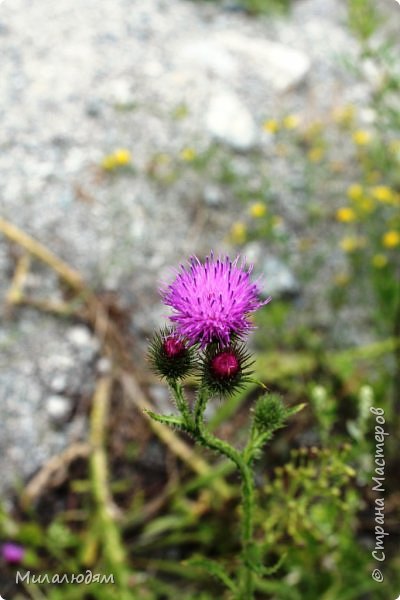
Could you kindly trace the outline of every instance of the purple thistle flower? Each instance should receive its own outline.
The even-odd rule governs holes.
[[[259,288],[257,282],[251,282],[250,275],[253,269],[252,265],[246,267],[244,261],[239,265],[239,256],[233,262],[228,258],[215,260],[212,252],[203,265],[196,256],[190,258],[189,268],[182,265],[173,283],[161,292],[165,304],[173,308],[174,314],[169,318],[175,325],[178,333],[183,336],[192,344],[199,343],[202,348],[214,341],[218,341],[224,346],[228,345],[232,336],[241,337],[245,336],[252,328],[249,315],[263,305],[267,304],[271,298],[262,302],[259,298]]]
[[[19,564],[23,559],[25,552],[24,548],[17,544],[11,542],[7,542],[2,545],[1,549],[1,553],[4,561],[10,564]]]

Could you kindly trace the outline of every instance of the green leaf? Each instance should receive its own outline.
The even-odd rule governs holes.
[[[185,429],[186,427],[182,419],[182,418],[176,416],[170,415],[162,415],[149,410],[144,410],[144,412],[150,416],[154,420],[160,423],[171,426]]]
[[[188,566],[197,567],[201,568],[207,571],[213,576],[220,580],[227,587],[232,591],[236,593],[238,590],[236,585],[226,572],[224,568],[220,564],[215,561],[201,557],[194,557],[185,562]]]

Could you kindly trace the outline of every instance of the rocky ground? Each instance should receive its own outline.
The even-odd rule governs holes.
[[[149,165],[158,153],[177,157],[184,147],[206,148],[215,141],[237,156],[238,168],[246,170],[251,150],[269,151],[270,137],[262,131],[261,122],[274,114],[297,112],[309,117],[330,108],[338,100],[362,104],[368,95],[367,87],[354,83],[338,59],[342,52],[354,56],[356,45],[345,26],[345,5],[331,0],[296,0],[288,16],[251,18],[231,6],[181,0],[115,0],[111,2],[64,0],[33,3],[28,0],[6,0],[0,7],[1,78],[0,85],[2,128],[0,162],[0,214],[32,235],[81,272],[92,288],[117,292],[132,312],[132,333],[143,336],[163,319],[156,292],[159,279],[168,275],[168,266],[181,262],[187,254],[226,250],[226,235],[237,216],[238,206],[228,201],[212,181],[193,188],[190,178],[180,178],[170,186],[160,186],[149,177]],[[76,406],[77,398],[90,394],[99,364],[98,343],[87,328],[31,310],[22,310],[10,320],[3,310],[0,328],[0,473],[0,490],[24,479],[71,440],[83,435],[85,423]],[[103,156],[122,146],[132,151],[133,172],[118,176],[103,176],[98,167]],[[36,263],[26,285],[36,296],[57,299],[61,295],[54,274]],[[9,286],[13,255],[3,237],[0,241],[0,296],[2,300]],[[285,283],[269,282],[273,286],[297,284],[286,266]]]

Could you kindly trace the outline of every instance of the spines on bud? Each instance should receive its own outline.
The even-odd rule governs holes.
[[[272,432],[283,426],[286,419],[290,413],[283,403],[282,399],[278,394],[272,393],[267,393],[258,399],[254,411],[254,427],[261,432]]]
[[[223,346],[218,342],[210,343],[205,351],[201,367],[201,385],[208,390],[211,394],[218,395],[222,397],[231,395],[243,387],[248,380],[251,373],[249,369],[252,362],[251,356],[247,352],[243,343],[234,340],[229,346]]]
[[[196,369],[197,364],[195,354],[195,349],[193,346],[189,347],[184,339],[175,332],[174,328],[166,328],[155,334],[150,343],[148,353],[148,357],[153,371],[163,378],[171,381],[181,379],[193,373]]]

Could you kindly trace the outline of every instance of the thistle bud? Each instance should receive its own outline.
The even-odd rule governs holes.
[[[195,355],[193,347],[188,347],[184,340],[171,328],[166,328],[154,336],[150,343],[148,357],[153,371],[163,378],[170,380],[175,380],[183,378],[194,372],[196,365]]]
[[[206,350],[202,366],[202,385],[206,387],[211,393],[221,396],[227,396],[231,395],[241,388],[248,380],[250,373],[249,368],[251,361],[251,356],[247,353],[243,344],[237,342],[233,342],[227,347],[223,347],[218,343],[211,343]]]
[[[254,409],[254,424],[257,429],[261,431],[273,431],[279,428],[283,425],[288,413],[284,405],[280,396],[276,394],[266,394],[259,398]]]

